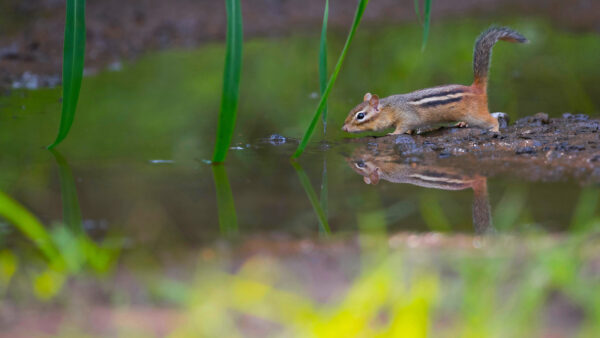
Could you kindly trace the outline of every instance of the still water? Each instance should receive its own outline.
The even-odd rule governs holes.
[[[258,250],[307,250],[316,254],[299,261],[279,262],[297,273],[316,260],[308,274],[325,288],[307,293],[323,301],[339,295],[380,246],[341,240],[371,234],[389,244],[393,234],[413,233],[424,236],[433,232],[450,236],[449,245],[461,246],[464,237],[472,248],[472,234],[506,235],[545,234],[550,238],[574,232],[578,218],[598,219],[597,183],[579,181],[569,177],[541,181],[524,179],[510,172],[488,177],[452,158],[411,165],[401,153],[372,151],[379,139],[358,140],[339,131],[345,114],[368,91],[386,95],[449,82],[469,84],[471,77],[471,48],[474,38],[485,26],[482,22],[450,23],[437,28],[445,34],[432,35],[425,53],[421,54],[418,30],[411,28],[372,27],[359,32],[330,101],[327,134],[321,143],[322,129],[295,168],[289,160],[317,102],[317,43],[312,34],[246,42],[238,123],[226,166],[215,169],[206,162],[211,156],[219,105],[223,47],[215,44],[196,50],[169,51],[148,55],[133,63],[124,63],[120,71],[103,70],[84,79],[76,120],[68,139],[55,155],[43,148],[55,136],[60,108],[60,89],[14,90],[0,98],[1,191],[20,203],[44,224],[59,254],[39,252],[31,240],[39,240],[4,221],[0,222],[3,272],[3,323],[14,329],[32,319],[22,314],[31,309],[33,318],[45,318],[44,306],[60,309],[62,324],[88,328],[101,324],[80,322],[73,309],[153,308],[152,315],[169,323],[152,330],[164,334],[180,319],[167,310],[196,296],[189,284],[198,268],[196,260],[224,263],[225,271],[260,270],[272,265],[243,261]],[[597,116],[600,105],[599,69],[600,39],[597,35],[576,34],[553,29],[546,23],[512,20],[508,23],[533,41],[530,45],[497,44],[491,71],[490,110],[508,112],[514,119],[542,111],[552,116],[581,112]],[[340,33],[331,41],[331,61],[342,42]],[[41,320],[40,331],[55,332],[61,328]],[[81,296],[80,304],[69,298],[69,292]],[[54,256],[62,256],[65,262],[53,263]],[[332,248],[320,249],[328,241],[332,239]],[[357,254],[366,245],[369,253]]]

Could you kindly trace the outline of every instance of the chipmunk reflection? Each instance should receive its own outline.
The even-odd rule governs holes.
[[[473,192],[473,202],[472,207],[473,223],[476,233],[481,234],[493,231],[490,208],[487,190],[487,178],[482,176],[461,174],[458,170],[452,168],[433,165],[421,165],[414,163],[401,163],[401,154],[388,152],[385,154],[377,155],[364,148],[358,148],[352,158],[346,159],[353,170],[362,175],[365,183],[376,185],[381,179],[395,183],[405,183],[430,188],[448,190],[462,190],[471,188]]]

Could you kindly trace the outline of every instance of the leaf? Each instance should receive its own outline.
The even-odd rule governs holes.
[[[431,7],[431,1],[433,0],[425,0],[424,17],[423,37],[422,40],[422,51],[424,51],[427,43],[429,32],[430,25]]]
[[[319,56],[319,75],[320,93],[323,97],[327,84],[327,31],[329,11],[329,0],[326,0],[321,34]],[[326,134],[327,120],[327,106],[324,107],[322,115],[323,127],[324,134]]]
[[[215,147],[213,158],[213,163],[220,163],[224,162],[228,152],[233,135],[236,119],[237,110],[239,98],[239,87],[241,74],[242,60],[243,38],[242,17],[240,0],[226,0],[227,18],[226,52],[225,61],[225,67],[223,77],[223,86],[221,103]]]
[[[54,245],[49,234],[46,229],[34,215],[32,214],[20,204],[7,195],[0,191],[0,215],[15,226],[27,237],[34,242],[46,257],[51,261],[60,261],[59,254]]]
[[[422,22],[422,20],[420,10],[420,0],[414,0],[414,6],[415,14],[417,15],[417,19],[420,25],[424,24]]]
[[[74,118],[79,96],[83,74],[86,37],[85,14],[85,0],[67,0],[65,27],[63,57],[63,73],[62,77],[63,85],[62,106],[61,119],[58,134],[54,142],[47,148],[52,149],[65,139],[72,125]]]
[[[369,0],[360,0],[357,8],[352,26],[346,41],[336,65],[332,74],[318,104],[312,120],[295,152],[292,157],[293,159],[297,158],[302,154],[308,143],[313,133],[320,116],[326,106],[326,102],[339,73],[347,52],[347,51],[356,31]]]

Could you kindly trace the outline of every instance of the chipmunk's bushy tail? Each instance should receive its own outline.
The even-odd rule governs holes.
[[[502,40],[510,42],[521,43],[525,43],[529,42],[526,38],[519,33],[507,27],[490,27],[479,36],[475,43],[473,63],[474,75],[474,84],[477,86],[482,86],[484,90],[486,86],[492,49],[495,44],[498,40]]]

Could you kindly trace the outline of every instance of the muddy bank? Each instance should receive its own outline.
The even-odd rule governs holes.
[[[89,73],[123,59],[131,59],[147,51],[176,47],[193,47],[207,41],[221,41],[225,35],[225,7],[222,1],[193,1],[180,0],[170,1],[146,0],[126,1],[106,0],[87,2],[87,39],[86,66]],[[64,23],[64,2],[52,0],[31,0],[23,1],[9,0],[0,6],[0,29],[0,86],[8,86],[20,80],[26,88],[28,84],[53,85],[58,83],[61,69],[61,60]],[[463,0],[449,3],[441,2],[435,3],[432,10],[433,22],[446,18],[464,18],[468,16],[477,18],[494,17],[501,15],[517,16],[533,14],[550,18],[556,23],[575,29],[600,31],[599,19],[600,3],[582,0],[574,2],[546,1],[489,0],[485,1]],[[254,0],[243,2],[245,37],[279,35],[306,29],[315,31],[320,27],[323,5],[323,0],[296,1]],[[412,3],[389,0],[370,1],[364,19],[365,24],[417,22]],[[333,0],[330,6],[330,27],[335,30],[346,30],[351,22],[356,5],[355,1]]]
[[[547,114],[539,113],[533,116],[526,117],[503,129],[499,134],[472,128],[444,128],[415,136],[403,135],[374,138],[370,137],[348,140],[352,145],[358,145],[347,157],[348,163],[369,181],[384,179],[406,183],[407,177],[429,175],[439,181],[448,176],[447,181],[467,180],[468,177],[482,176],[486,177],[501,176],[510,176],[532,181],[557,181],[570,179],[585,183],[600,183],[600,119],[591,119],[588,115],[566,113],[560,118],[548,118]]]

